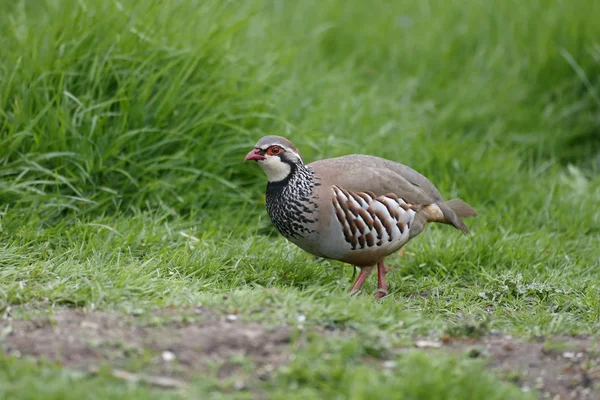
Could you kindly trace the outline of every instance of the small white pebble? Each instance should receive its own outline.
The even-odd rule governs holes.
[[[234,314],[229,314],[231,315],[227,315],[226,319],[229,321],[234,321],[238,319],[238,316]]]
[[[85,320],[81,322],[81,327],[83,328],[87,328],[91,329],[96,330],[99,328],[99,325],[93,322],[87,321],[86,322]]]
[[[302,323],[306,321],[306,316],[302,315],[298,315],[297,317],[297,321],[298,323]]]
[[[383,362],[383,367],[386,368],[390,369],[394,368],[397,364],[395,361],[391,360],[387,360]]]
[[[272,365],[270,364],[266,364],[268,365],[265,365],[263,369],[267,372],[271,372],[276,368]]]
[[[240,391],[240,390],[244,390],[246,386],[243,380],[237,380],[234,384],[234,389]]]
[[[564,358],[573,358],[575,357],[575,353],[573,352],[564,352],[563,355]]]
[[[163,360],[163,361],[168,362],[174,361],[176,357],[174,353],[170,351],[163,351],[161,356]]]
[[[421,348],[438,348],[442,346],[442,343],[437,341],[421,340],[415,342],[415,346]]]

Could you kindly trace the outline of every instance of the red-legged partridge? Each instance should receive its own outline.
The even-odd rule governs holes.
[[[380,298],[387,294],[388,286],[385,280],[387,269],[383,263],[384,258],[398,250],[411,239],[422,232],[427,222],[439,222],[449,224],[467,234],[469,230],[460,218],[476,216],[476,212],[471,206],[459,199],[445,201],[436,187],[425,177],[407,166],[377,157],[365,155],[351,155],[318,161],[305,165],[296,147],[286,138],[278,136],[264,136],[244,159],[257,161],[268,177],[266,193],[266,207],[272,222],[282,235],[304,250],[314,255],[351,264],[360,268],[360,273],[350,290],[352,294],[358,293],[376,264],[378,271],[378,290],[375,297]]]

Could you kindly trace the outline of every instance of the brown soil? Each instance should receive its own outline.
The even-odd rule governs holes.
[[[50,316],[24,320],[6,318],[0,321],[0,342],[5,352],[17,356],[29,356],[51,360],[73,369],[93,372],[103,365],[109,365],[117,377],[128,380],[141,380],[163,387],[182,387],[199,372],[214,374],[218,380],[234,376],[244,368],[248,379],[266,379],[275,368],[288,361],[292,327],[242,322],[234,315],[215,315],[203,308],[182,310],[162,309],[151,314],[127,315],[106,312],[65,309],[55,310]],[[539,389],[543,398],[559,400],[574,399],[600,399],[600,344],[591,337],[538,338],[530,341],[518,340],[502,335],[489,335],[478,339],[443,338],[439,341],[415,341],[416,347],[422,347],[424,351],[444,351],[464,353],[473,358],[483,357],[489,366],[505,379],[527,390]],[[143,370],[143,374],[127,372]]]
[[[500,335],[491,335],[479,339],[461,340],[449,340],[441,347],[455,351],[465,352],[469,357],[484,357],[490,367],[494,369],[505,379],[518,385],[526,391],[536,389],[540,391],[542,399],[564,400],[569,399],[600,399],[600,341],[588,336],[570,337],[536,338],[530,341],[516,340],[510,336]]]
[[[148,383],[171,387],[184,386],[184,381],[201,371],[215,374],[216,378],[226,378],[235,374],[247,360],[253,363],[255,374],[262,378],[287,359],[288,353],[283,349],[290,341],[291,328],[285,326],[273,327],[252,323],[239,322],[236,315],[220,316],[213,315],[201,308],[175,311],[162,310],[151,315],[133,316],[96,311],[90,312],[68,309],[56,310],[52,316],[30,320],[0,320],[0,332],[5,332],[5,337],[1,341],[5,352],[18,356],[30,356],[51,360],[72,368],[88,371],[96,371],[101,365],[110,365],[117,370],[116,376],[130,380],[139,380],[140,376],[127,374],[126,369],[138,369],[144,371],[144,378]]]

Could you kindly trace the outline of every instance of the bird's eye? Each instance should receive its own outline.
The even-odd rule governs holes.
[[[267,154],[272,155],[276,155],[280,154],[283,150],[281,147],[277,146],[272,146],[267,150]]]

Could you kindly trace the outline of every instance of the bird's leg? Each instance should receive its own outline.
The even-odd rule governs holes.
[[[357,294],[359,292],[373,268],[374,267],[360,267],[360,272],[356,280],[352,286],[349,290],[349,292],[353,296]]]
[[[375,299],[380,299],[388,294],[388,285],[385,280],[385,276],[389,270],[385,266],[382,260],[377,263],[378,281],[378,289],[375,295]]]

